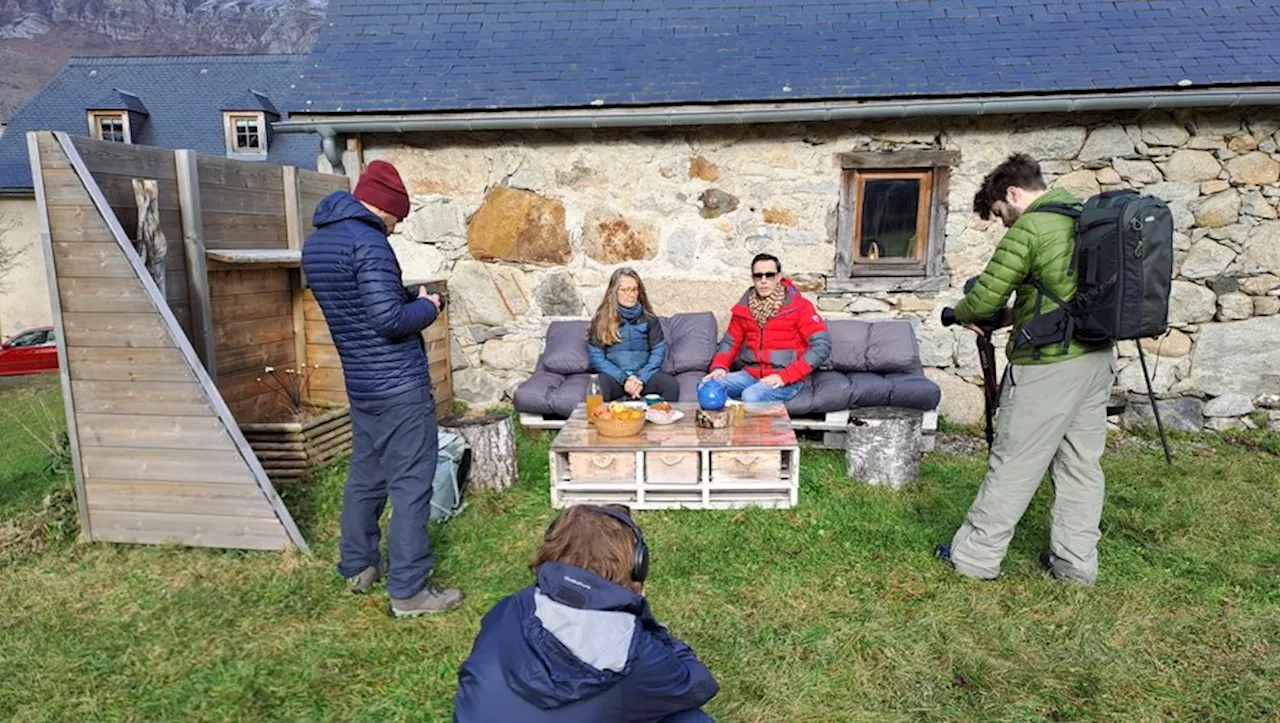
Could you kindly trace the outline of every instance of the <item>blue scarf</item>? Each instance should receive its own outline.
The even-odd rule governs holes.
[[[619,309],[620,315],[626,322],[634,324],[641,319],[644,313],[644,309],[642,305],[638,304],[631,306],[624,306],[619,303]]]

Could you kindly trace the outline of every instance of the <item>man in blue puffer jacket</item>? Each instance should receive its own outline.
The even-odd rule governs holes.
[[[404,290],[400,267],[387,237],[410,212],[409,198],[399,174],[391,164],[374,160],[362,175],[353,194],[337,190],[319,203],[312,218],[316,228],[302,248],[302,270],[321,308],[342,363],[352,422],[353,452],[342,511],[339,571],[355,593],[366,593],[386,575],[392,614],[402,616],[438,612],[458,606],[462,591],[441,589],[429,582],[434,562],[427,527],[438,448],[435,401],[432,395],[427,356],[421,332],[437,318],[441,299],[420,286],[416,296]],[[389,532],[390,567],[379,557],[380,518],[389,496],[393,509]]]

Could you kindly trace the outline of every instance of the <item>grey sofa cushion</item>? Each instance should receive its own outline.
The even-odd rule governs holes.
[[[562,375],[584,374],[589,373],[589,361],[586,338],[588,321],[575,321],[556,321],[549,324],[543,351],[538,363],[539,367],[547,371]]]
[[[702,378],[705,376],[705,371],[688,371],[675,375],[681,389],[677,400],[666,400],[669,401],[678,401],[697,402],[697,387]]]
[[[844,372],[862,372],[867,370],[866,351],[870,323],[863,321],[848,319],[839,319],[835,320],[827,320],[828,329],[833,351],[820,368]]]
[[[717,346],[717,326],[714,314],[710,312],[679,313],[660,319],[667,346],[667,352],[661,371],[674,375],[697,371],[705,373],[709,368]]]
[[[539,371],[517,387],[514,396],[514,406],[520,413],[542,414],[566,419],[576,406],[585,402],[586,389],[590,378],[588,374],[581,374],[566,376],[544,371]]]
[[[887,320],[871,323],[867,338],[866,355],[866,370],[882,374],[905,373],[920,371],[919,350],[914,328],[909,321]]]
[[[911,322],[895,320],[879,320],[872,322],[847,319],[827,320],[832,344],[832,354],[822,368],[849,373],[872,372],[883,374],[919,372],[920,368],[918,343]]]

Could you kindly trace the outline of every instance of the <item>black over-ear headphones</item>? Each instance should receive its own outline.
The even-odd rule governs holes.
[[[642,531],[627,514],[611,508],[597,505],[576,505],[616,520],[625,526],[634,534],[634,556],[631,574],[632,581],[643,583],[647,577],[649,562],[649,555]],[[550,535],[563,515],[563,510],[552,522],[548,527],[546,535]]]

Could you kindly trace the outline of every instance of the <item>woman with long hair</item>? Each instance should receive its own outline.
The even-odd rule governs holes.
[[[658,394],[668,401],[677,401],[680,386],[674,377],[660,371],[667,350],[660,323],[650,304],[641,279],[633,269],[618,268],[612,275],[606,293],[588,328],[588,348],[592,370],[598,372],[604,401],[610,401],[624,397],[635,399],[648,394]]]

